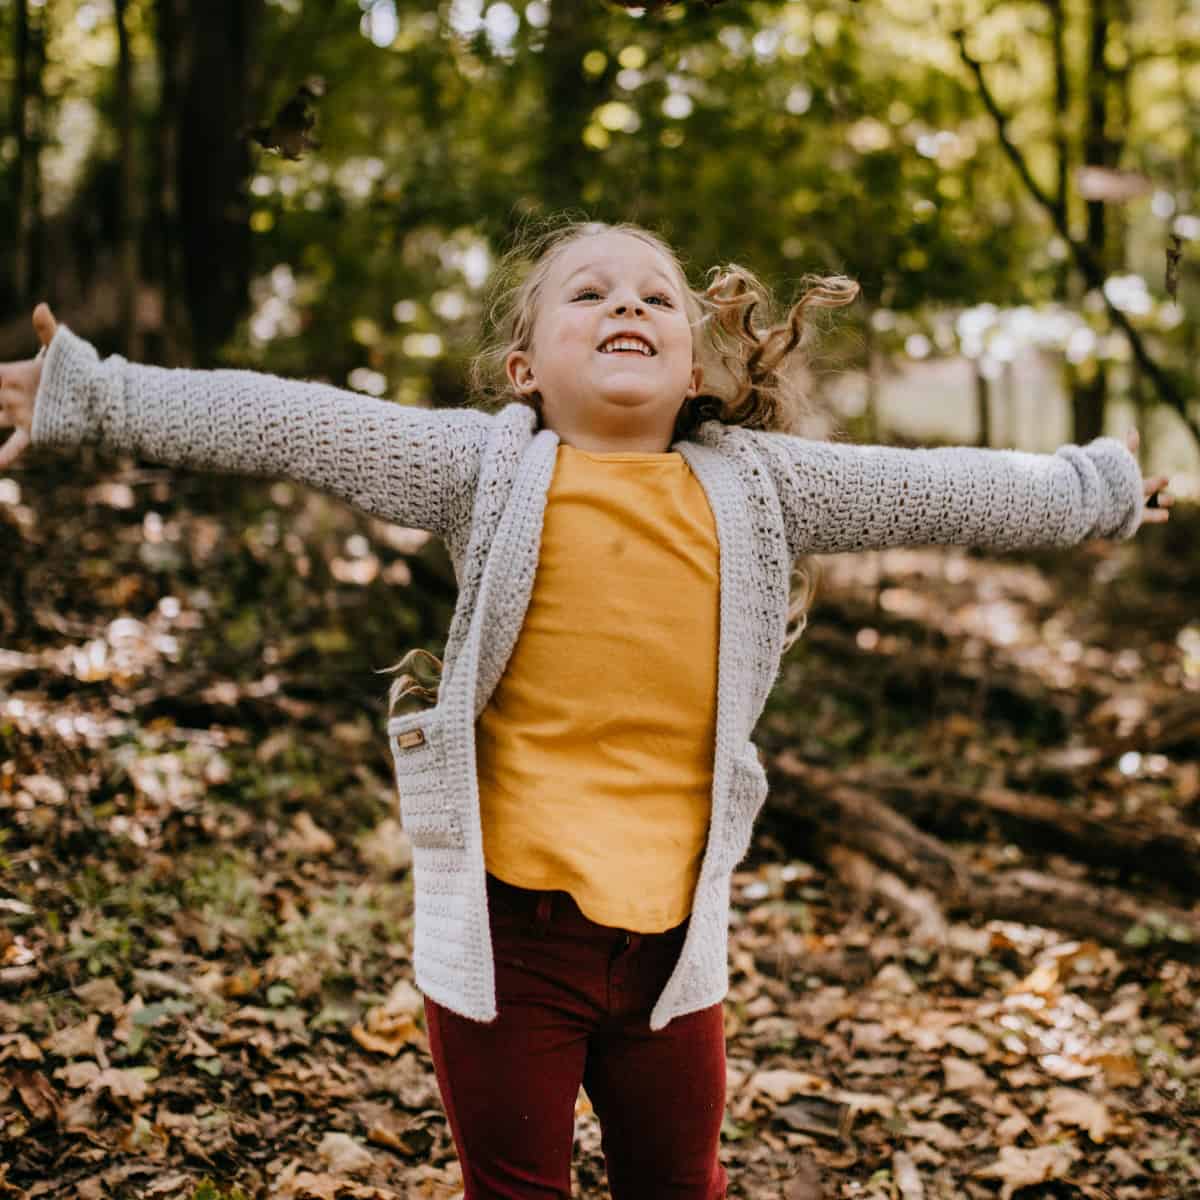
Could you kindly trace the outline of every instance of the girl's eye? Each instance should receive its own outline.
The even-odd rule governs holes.
[[[571,300],[580,300],[589,297],[594,297],[599,298],[600,294],[598,290],[594,288],[586,288],[575,294]],[[653,300],[666,307],[674,307],[670,298],[664,294],[655,294],[645,298],[649,301]]]

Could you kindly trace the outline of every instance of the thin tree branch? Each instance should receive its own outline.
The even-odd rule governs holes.
[[[1010,136],[1008,119],[997,103],[984,77],[981,62],[972,56],[966,46],[966,31],[962,26],[950,31],[958,45],[961,58],[975,76],[981,99],[993,120],[1000,143],[1032,197],[1048,214],[1090,287],[1099,291],[1113,323],[1125,334],[1136,360],[1157,391],[1159,398],[1177,411],[1200,445],[1200,423],[1188,413],[1188,397],[1183,394],[1172,375],[1151,356],[1139,332],[1131,323],[1125,313],[1114,305],[1104,290],[1104,273],[1086,245],[1071,236],[1066,218],[1065,205],[1060,208],[1035,180],[1023,155]]]

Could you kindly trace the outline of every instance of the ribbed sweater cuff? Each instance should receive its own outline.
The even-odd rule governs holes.
[[[1109,502],[1092,536],[1121,539],[1131,538],[1140,527],[1144,514],[1143,478],[1137,458],[1123,443],[1111,437],[1100,437],[1089,442],[1085,449],[1090,456],[1106,486],[1106,491]]]
[[[70,446],[90,442],[118,443],[125,413],[121,369],[126,361],[117,354],[102,362],[93,346],[60,323],[46,353],[34,409],[31,437],[33,445]]]

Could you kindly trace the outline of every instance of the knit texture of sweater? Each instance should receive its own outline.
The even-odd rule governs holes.
[[[101,360],[92,346],[60,324],[44,360],[32,431],[33,444],[67,446],[90,442],[169,465],[290,478],[339,496],[364,512],[444,538],[460,591],[446,643],[436,706],[386,720],[403,823],[412,840],[415,908],[413,963],[417,986],[437,1002],[469,1019],[490,1022],[498,1015],[475,765],[475,721],[498,683],[521,630],[537,567],[542,520],[560,438],[552,429],[537,430],[534,410],[514,402],[495,413],[406,407],[319,384],[239,370],[200,371],[133,365],[117,355]],[[719,544],[720,608],[717,712],[709,835],[681,956],[650,1013],[650,1029],[720,1001],[728,990],[729,877],[747,850],[769,784],[751,735],[778,674],[785,633],[792,563],[801,555],[931,543],[1008,548],[1075,545],[1088,538],[1131,538],[1143,518],[1142,478],[1136,458],[1117,440],[1105,437],[1045,454],[963,447],[909,449],[832,443],[709,422],[670,448],[683,453],[711,505]]]

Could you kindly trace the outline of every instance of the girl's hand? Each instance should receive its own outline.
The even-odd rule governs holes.
[[[42,372],[42,358],[56,332],[57,324],[48,305],[43,301],[33,310],[32,321],[41,346],[37,355],[30,359],[0,364],[0,428],[11,427],[15,430],[0,448],[0,470],[6,469],[17,459],[30,443],[34,406]]]
[[[1166,476],[1157,476],[1143,480],[1145,495],[1149,502],[1143,513],[1143,523],[1153,522],[1160,523],[1167,521],[1170,515],[1167,510],[1174,502],[1174,497],[1162,490],[1167,486],[1168,480]],[[1126,435],[1127,447],[1136,454],[1140,439],[1137,429],[1130,429]]]

